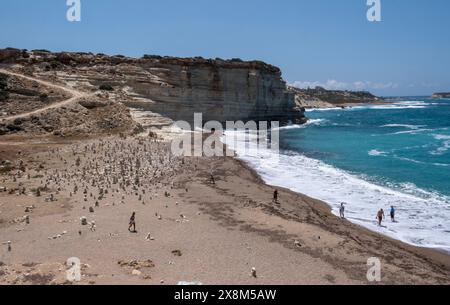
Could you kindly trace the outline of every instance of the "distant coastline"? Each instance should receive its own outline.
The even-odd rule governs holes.
[[[433,98],[437,99],[450,98],[450,92],[444,92],[440,93],[435,93],[432,95],[432,99]]]
[[[320,87],[301,89],[289,85],[288,90],[295,94],[295,98],[297,106],[307,109],[316,109],[339,108],[344,108],[362,105],[371,104],[375,105],[380,104],[385,104],[386,102],[383,98],[376,96],[369,92],[365,91],[334,90],[330,90]]]

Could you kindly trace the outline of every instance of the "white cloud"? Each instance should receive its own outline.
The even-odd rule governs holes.
[[[381,83],[366,81],[344,82],[339,81],[330,79],[325,82],[315,81],[296,81],[289,83],[289,85],[300,88],[313,88],[318,86],[330,90],[356,90],[387,89],[393,89],[398,88],[398,84],[392,83],[393,82],[385,83]]]

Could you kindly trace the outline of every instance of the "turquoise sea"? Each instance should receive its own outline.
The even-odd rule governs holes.
[[[442,249],[450,252],[450,100],[438,100],[422,97],[413,97],[400,100],[388,105],[365,106],[342,109],[312,110],[306,113],[310,121],[304,126],[295,125],[281,128],[280,135],[281,154],[278,159],[268,151],[256,157],[238,153],[240,157],[254,167],[269,184],[285,187],[325,201],[331,205],[336,214],[340,203],[345,203],[349,220],[379,232],[415,245]],[[392,223],[388,218],[382,227],[378,227],[375,218],[378,209],[383,208],[388,216],[391,205],[396,207],[397,213],[397,223]]]

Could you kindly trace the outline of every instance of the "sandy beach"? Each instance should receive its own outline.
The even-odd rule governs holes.
[[[209,284],[326,284],[450,284],[450,256],[437,251],[413,247],[369,231],[332,215],[326,203],[279,188],[279,205],[272,202],[273,188],[264,184],[255,172],[234,158],[176,158],[171,156],[169,143],[150,138],[112,136],[100,139],[65,139],[53,137],[29,139],[9,136],[3,137],[0,149],[0,160],[9,160],[0,177],[0,284],[176,284],[182,281]],[[380,258],[382,266],[381,283],[369,283],[366,276],[368,269],[367,260],[372,257]],[[81,282],[71,283],[66,280],[67,260],[73,257],[81,259]],[[136,211],[136,232],[128,232],[129,218]]]

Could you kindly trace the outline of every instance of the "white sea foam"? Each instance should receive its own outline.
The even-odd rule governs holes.
[[[310,109],[306,109],[306,112],[310,112],[323,111],[330,111],[337,110],[341,110],[344,108],[333,107],[335,108],[318,108]]]
[[[414,129],[416,130],[401,131],[393,133],[390,135],[394,135],[409,134],[416,134],[424,132],[428,132],[435,131],[434,129]]]
[[[396,102],[391,104],[373,105],[367,105],[357,106],[350,108],[346,109],[349,110],[371,109],[373,110],[385,110],[406,109],[420,109],[427,108],[430,104],[423,101],[402,101],[400,102]]]
[[[371,156],[386,156],[387,154],[386,152],[382,151],[380,151],[375,149],[370,151],[367,153]]]
[[[298,154],[282,154],[277,157],[271,150],[260,150],[256,153],[243,154],[244,143],[228,143],[227,138],[231,134],[227,132],[224,140],[231,148],[235,150],[240,159],[244,160],[256,170],[268,184],[287,188],[324,201],[331,205],[334,213],[338,215],[341,202],[347,203],[348,219],[353,222],[378,232],[414,245],[445,250],[450,253],[450,198],[422,190],[410,183],[388,187],[374,184],[356,175],[351,174],[317,160]],[[377,211],[383,207],[387,212],[392,204],[397,210],[397,223],[385,222],[386,227],[378,227],[375,218]]]
[[[273,130],[280,130],[299,129],[303,129],[309,126],[315,125],[313,126],[319,126],[324,124],[328,122],[326,119],[310,119],[304,124],[294,124],[280,127]]]
[[[433,155],[444,155],[450,148],[450,135],[446,135],[436,134],[435,136],[434,134],[434,138],[439,141],[442,141],[442,146],[431,152],[429,152]]]
[[[417,125],[399,124],[389,124],[381,126],[383,128],[404,128],[416,130],[422,128],[426,127],[426,125]]]

